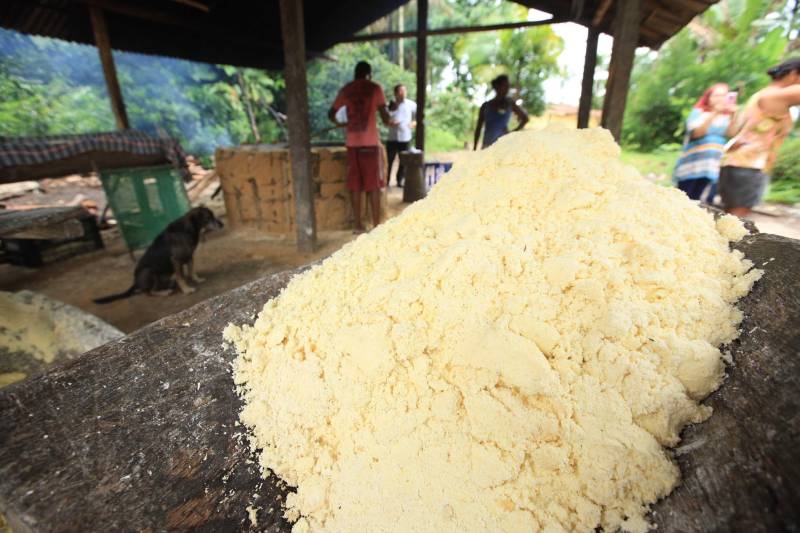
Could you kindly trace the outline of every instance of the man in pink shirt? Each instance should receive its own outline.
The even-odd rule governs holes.
[[[355,219],[355,232],[364,232],[361,216],[361,193],[366,190],[370,202],[374,227],[380,223],[380,189],[384,186],[381,177],[380,144],[375,112],[378,111],[384,124],[393,125],[381,86],[371,81],[371,67],[366,61],[360,61],[355,68],[355,79],[340,90],[328,114],[330,120],[339,126],[343,126],[336,118],[337,111],[344,106],[347,114],[346,131],[346,143],[348,155],[348,167],[347,186],[350,191]]]

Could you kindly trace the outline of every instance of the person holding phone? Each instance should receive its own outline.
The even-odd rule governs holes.
[[[673,175],[673,179],[679,189],[683,190],[691,200],[699,200],[712,205],[716,192],[716,186],[720,172],[720,164],[723,153],[724,146],[727,141],[732,116],[736,109],[736,92],[730,92],[727,84],[717,83],[706,90],[694,106],[686,122],[686,133],[682,154],[677,163]]]
[[[719,184],[720,195],[726,211],[740,217],[746,217],[755,205],[760,203],[769,181],[769,173],[774,163],[779,148],[794,126],[789,110],[793,106],[800,105],[800,58],[792,58],[766,71],[772,80],[767,86],[754,94],[747,102],[732,124],[732,138],[725,147]]]

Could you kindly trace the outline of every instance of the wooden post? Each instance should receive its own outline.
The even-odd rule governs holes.
[[[420,150],[424,151],[425,143],[425,130],[424,119],[426,98],[427,72],[427,30],[428,8],[428,0],[418,0],[417,27],[417,114],[416,141],[416,147]]]
[[[314,194],[311,173],[310,161],[311,157],[307,84],[306,74],[303,2],[299,0],[280,0],[281,23],[284,55],[284,76],[286,85],[287,117],[292,178],[295,206],[295,220],[298,250],[310,253],[316,249],[316,225],[313,198]]]
[[[615,139],[619,141],[621,133],[625,108],[634,58],[639,36],[640,15],[642,0],[617,0],[613,24],[614,34],[614,40],[604,103],[602,122],[603,127],[609,129]]]
[[[244,104],[245,112],[249,122],[251,130],[253,134],[255,143],[259,144],[261,143],[261,139],[259,130],[251,100],[248,87],[244,78],[243,72],[241,68],[237,68],[236,72],[237,82],[240,88],[241,94],[241,99]]]
[[[597,48],[599,32],[598,28],[591,25],[588,29],[581,92],[577,123],[577,128],[587,128],[589,125],[592,103],[593,93],[594,77],[597,60]]]
[[[129,129],[130,127],[120,87],[118,80],[109,37],[104,14],[102,10],[94,6],[89,6],[89,11],[95,39],[99,54],[102,66],[113,113],[114,113],[118,129]]]
[[[404,68],[404,40],[402,37],[397,40],[398,52],[398,65],[402,71]],[[403,4],[399,8],[399,31],[401,32],[405,31],[404,8]]]

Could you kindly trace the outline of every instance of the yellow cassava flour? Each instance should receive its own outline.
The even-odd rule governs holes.
[[[548,129],[511,134],[451,170],[426,198],[293,280],[279,297],[267,303],[253,326],[228,326],[226,336],[239,350],[233,373],[245,401],[240,420],[252,430],[251,446],[261,450],[259,463],[298,489],[285,502],[296,531],[543,531],[647,530],[646,506],[670,492],[679,481],[679,470],[664,447],[676,445],[683,425],[704,420],[711,410],[697,403],[720,385],[724,370],[718,346],[735,338],[742,315],[734,306],[761,274],[728,244],[747,233],[737,219],[725,216],[717,222],[677,190],[655,186],[619,161],[619,150],[606,130]]]

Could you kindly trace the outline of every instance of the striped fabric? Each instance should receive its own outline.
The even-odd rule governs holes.
[[[673,175],[673,181],[678,182],[690,179],[708,179],[715,183],[718,179],[720,170],[720,162],[726,140],[725,134],[730,118],[726,115],[721,115],[714,119],[707,131],[706,135],[698,139],[691,139],[690,134],[696,128],[707,118],[707,114],[694,108],[687,120],[687,134],[684,146],[684,150],[676,165]]]
[[[177,140],[169,138],[156,138],[135,130],[73,135],[64,135],[14,138],[0,136],[0,169],[11,167],[39,164],[66,158],[93,151],[124,152],[144,155],[161,153],[174,166],[181,169],[186,167],[186,155]]]

